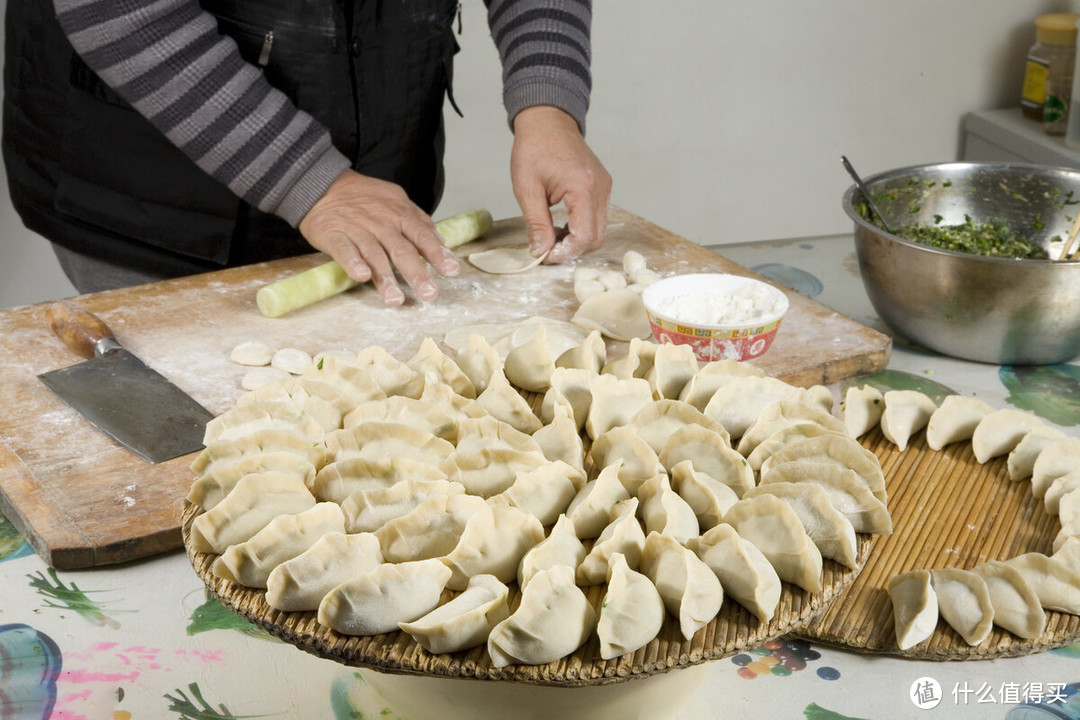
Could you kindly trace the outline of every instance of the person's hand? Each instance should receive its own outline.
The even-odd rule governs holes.
[[[412,202],[400,186],[346,169],[299,223],[299,231],[313,247],[328,254],[337,261],[351,278],[359,282],[372,281],[386,304],[394,306],[403,304],[406,298],[395,277],[395,267],[420,299],[427,301],[437,297],[438,289],[426,266],[425,259],[443,276],[455,276],[461,268],[456,256],[444,246],[431,218]]]
[[[574,119],[560,109],[549,106],[534,106],[521,111],[514,117],[514,142],[511,157],[511,175],[515,196],[523,212],[532,255],[539,256],[550,250],[545,262],[559,264],[602,246],[606,225],[606,216],[612,181],[608,172],[586,144]],[[566,235],[558,240],[549,209],[560,201],[564,203],[569,215]]]

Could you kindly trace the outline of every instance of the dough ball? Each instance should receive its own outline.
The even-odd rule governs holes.
[[[274,353],[271,363],[273,367],[294,375],[302,374],[307,368],[311,366],[313,361],[311,355],[301,350],[294,348],[283,348]]]
[[[262,342],[254,341],[250,341],[239,344],[231,351],[230,358],[232,362],[243,365],[256,367],[270,365],[274,355],[274,350]]]

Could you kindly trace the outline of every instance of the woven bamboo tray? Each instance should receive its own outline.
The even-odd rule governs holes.
[[[917,435],[902,453],[876,429],[860,440],[879,457],[884,472],[895,533],[875,538],[873,552],[858,578],[826,612],[794,633],[804,637],[856,650],[880,652],[927,660],[968,660],[1027,655],[1070,644],[1080,638],[1080,617],[1047,610],[1047,628],[1041,637],[1026,641],[995,626],[988,638],[978,646],[969,646],[958,633],[941,620],[930,639],[903,652],[896,645],[892,607],[886,589],[892,575],[912,569],[969,568],[988,560],[1006,560],[1029,551],[1051,553],[1053,540],[1060,527],[1058,519],[1045,511],[1042,501],[1032,495],[1030,480],[1015,482],[1008,478],[1005,455],[982,465],[975,460],[970,442],[956,443],[936,452],[927,447],[924,432]]]
[[[764,625],[736,602],[726,598],[718,616],[687,641],[682,635],[676,622],[668,616],[658,636],[634,653],[610,660],[601,659],[596,634],[581,648],[561,660],[544,665],[514,665],[495,669],[484,646],[452,654],[431,655],[403,632],[358,637],[342,635],[318,624],[315,612],[286,612],[275,610],[266,603],[264,591],[244,587],[217,577],[209,570],[217,555],[192,551],[189,530],[201,509],[185,500],[182,516],[183,541],[193,568],[211,592],[225,606],[279,638],[307,652],[351,666],[364,667],[388,673],[495,680],[567,687],[594,686],[621,682],[700,664],[761,646],[767,640],[783,635],[821,613],[854,581],[858,573],[825,559],[822,592],[811,594],[785,582],[777,611],[771,621]],[[871,535],[858,535],[858,565],[862,567],[870,553]],[[591,602],[598,608],[604,586],[594,586],[586,591]],[[510,597],[511,610],[515,609],[520,595],[513,583]]]

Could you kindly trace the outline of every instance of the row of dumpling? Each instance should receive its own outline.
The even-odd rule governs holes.
[[[1071,538],[1051,556],[1033,552],[1003,561],[988,561],[968,570],[953,568],[909,571],[895,575],[889,582],[888,591],[893,607],[896,639],[900,650],[906,650],[925,641],[934,633],[940,617],[970,645],[977,646],[985,641],[995,625],[1021,638],[1031,640],[1038,638],[1044,633],[1047,623],[1046,610],[1080,615],[1080,538]]]

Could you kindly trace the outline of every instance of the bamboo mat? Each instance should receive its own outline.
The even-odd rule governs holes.
[[[638,651],[610,660],[603,660],[595,633],[584,646],[561,660],[544,665],[513,665],[495,669],[484,645],[457,653],[436,655],[426,652],[405,632],[359,637],[342,635],[318,624],[315,612],[281,612],[267,605],[264,591],[244,587],[215,577],[210,568],[217,555],[192,551],[190,541],[190,526],[202,509],[185,501],[181,520],[184,544],[193,568],[209,590],[225,606],[279,638],[307,652],[351,666],[365,667],[388,673],[470,678],[567,687],[604,685],[636,679],[722,658],[758,647],[817,616],[851,584],[859,573],[825,559],[821,592],[812,594],[785,582],[777,612],[768,624],[761,623],[738,603],[726,598],[718,616],[686,641],[675,620],[667,615],[659,635]],[[870,551],[871,535],[858,535],[858,565],[862,568]],[[590,601],[599,609],[604,586],[594,586],[585,590]],[[520,598],[516,583],[511,585],[510,607],[513,612]]]
[[[884,472],[895,533],[874,538],[872,552],[859,577],[825,613],[793,634],[861,651],[881,652],[926,660],[967,660],[1026,655],[1069,644],[1080,638],[1080,617],[1047,610],[1047,628],[1041,637],[1026,641],[995,626],[987,639],[978,646],[969,646],[960,635],[941,619],[930,639],[903,652],[896,645],[892,608],[886,588],[891,576],[911,569],[970,568],[988,560],[1006,560],[1029,551],[1051,554],[1053,540],[1060,527],[1058,519],[1045,511],[1042,501],[1032,495],[1030,480],[1015,482],[1008,478],[1005,455],[982,465],[975,460],[970,442],[952,444],[936,452],[927,447],[924,433],[919,433],[902,453],[876,429],[860,440],[879,457]]]

